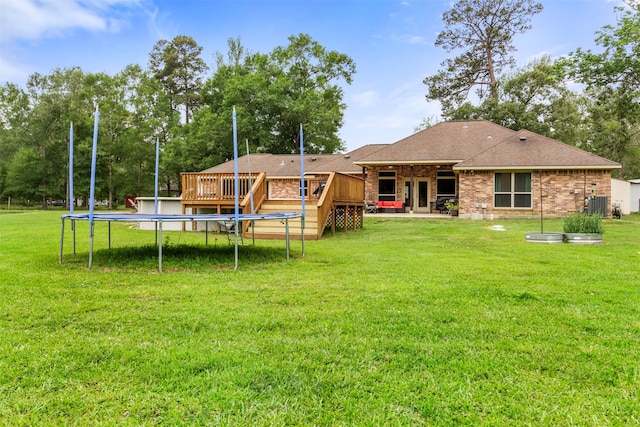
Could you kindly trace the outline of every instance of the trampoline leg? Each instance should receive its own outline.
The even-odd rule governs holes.
[[[289,226],[289,222],[287,217],[285,220],[285,224],[286,244],[286,260],[289,260],[290,246]]]
[[[305,226],[305,219],[303,215],[301,218],[301,246],[302,254],[303,258],[305,254],[305,238],[304,234]]]
[[[108,221],[108,249],[111,249],[111,221]]]
[[[72,219],[71,221],[72,237],[73,235],[72,241],[73,239],[73,253],[74,257],[76,254],[76,233],[75,220]]]
[[[160,235],[156,234],[157,239],[159,236],[158,244],[158,268],[160,273],[162,273],[162,221],[159,222],[159,226],[158,228],[158,223],[156,223],[157,232]]]
[[[93,250],[94,238],[94,224],[90,222],[90,240],[89,257],[88,268],[91,269],[92,267]]]
[[[234,229],[235,235],[235,258],[234,271],[236,271],[238,267],[238,234],[239,222],[235,221]]]
[[[61,234],[60,239],[59,258],[59,263],[62,264],[63,249],[64,235],[64,219],[62,219]]]

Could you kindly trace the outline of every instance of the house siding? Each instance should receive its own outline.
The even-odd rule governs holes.
[[[268,181],[269,192],[268,197],[269,200],[300,200],[300,179],[296,178],[282,178],[280,179],[272,179]],[[314,194],[314,192],[318,191],[320,184],[326,182],[327,178],[319,175],[312,179],[305,179],[305,185],[307,186],[305,189],[309,199],[318,199],[321,195],[318,193]]]
[[[609,212],[611,204],[611,170],[546,170],[541,172],[532,170],[532,208],[494,208],[494,176],[496,171],[456,171],[458,195],[460,207],[459,212],[461,216],[478,218],[487,215],[492,215],[496,218],[507,217],[532,217],[540,214],[541,192],[544,215],[561,217],[580,211],[584,206],[584,198],[591,196],[592,181],[596,183],[596,196],[608,196]],[[404,192],[404,181],[411,178],[411,165],[398,166],[376,166],[367,168],[365,183],[365,196],[367,200],[378,200],[378,171],[396,171],[396,200],[403,200]],[[438,171],[451,170],[451,166],[415,165],[413,169],[413,179],[428,178],[429,186],[429,200],[435,200],[436,183]],[[513,172],[508,169],[500,172]],[[407,213],[409,207],[405,206]]]
[[[435,199],[437,171],[452,170],[452,166],[444,166],[440,167],[433,165],[402,165],[390,167],[384,166],[373,166],[367,168],[365,180],[365,196],[366,200],[378,200],[378,175],[380,171],[388,172],[391,171],[396,171],[396,200],[403,200],[404,192],[404,188],[403,183],[411,178],[411,169],[413,166],[413,175],[414,179],[421,178],[421,179],[428,178],[429,195],[428,196],[430,200]]]
[[[300,179],[278,179],[276,180],[269,180],[269,200],[277,200],[279,199],[284,200],[300,199]]]
[[[609,212],[611,204],[611,171],[555,170],[547,171],[532,171],[532,207],[528,209],[510,209],[494,208],[493,198],[494,180],[495,171],[464,171],[459,174],[459,189],[460,215],[471,217],[487,214],[496,217],[525,217],[539,215],[540,211],[540,203],[542,203],[544,215],[551,216],[563,216],[580,211],[584,206],[584,198],[591,196],[592,181],[596,183],[596,196],[608,196]],[[482,209],[482,204],[486,204],[486,211]]]

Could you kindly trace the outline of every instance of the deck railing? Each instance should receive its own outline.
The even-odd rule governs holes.
[[[235,174],[205,173],[182,173],[182,200],[195,202],[208,201],[234,200],[235,186]],[[251,185],[257,179],[258,175],[254,175],[250,178],[249,174],[239,174],[239,196],[242,200],[248,193]]]
[[[318,202],[318,210],[319,238],[321,237],[324,226],[330,214],[337,204],[344,205],[364,205],[364,196],[363,194],[364,186],[362,178],[352,176],[334,172],[332,172],[327,180],[324,190]]]
[[[249,214],[258,212],[262,203],[266,200],[267,196],[266,173],[262,172],[256,176],[252,176],[253,184],[251,191],[246,193],[240,203],[240,207],[243,213]],[[253,213],[252,211],[251,200],[253,197]]]

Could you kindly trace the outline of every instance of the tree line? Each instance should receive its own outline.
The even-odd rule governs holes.
[[[11,197],[15,202],[39,204],[45,207],[51,200],[65,199],[68,191],[69,128],[73,122],[74,176],[74,192],[80,205],[86,205],[88,200],[95,108],[99,106],[100,116],[96,179],[96,200],[107,200],[110,208],[124,200],[125,196],[151,194],[154,187],[155,143],[159,142],[162,152],[159,179],[164,192],[174,195],[179,189],[181,172],[203,170],[233,157],[231,110],[235,105],[238,121],[238,139],[253,152],[294,153],[298,151],[298,129],[302,122],[308,130],[304,145],[307,152],[316,154],[333,153],[345,148],[337,133],[343,124],[344,110],[342,83],[351,83],[355,68],[353,60],[344,54],[326,49],[305,33],[289,37],[289,43],[266,54],[249,52],[239,39],[228,39],[228,54],[216,53],[215,70],[207,76],[209,68],[201,57],[202,49],[191,37],[180,35],[171,40],[159,40],[151,50],[147,67],[131,64],[117,74],[87,73],[78,67],[53,70],[49,75],[34,74],[29,76],[25,88],[6,82],[0,90],[0,201]]]
[[[251,152],[296,153],[299,124],[306,126],[305,151],[316,154],[335,153],[345,148],[337,133],[343,124],[345,107],[342,84],[350,84],[357,69],[352,59],[344,53],[327,50],[305,33],[289,37],[289,43],[265,54],[250,52],[238,39],[228,39],[228,53],[217,53],[212,73],[201,57],[202,49],[191,37],[179,35],[172,40],[160,40],[152,48],[147,66],[130,65],[116,75],[83,72],[79,67],[53,70],[50,75],[31,74],[24,89],[9,82],[0,87],[0,200],[12,199],[46,205],[50,199],[65,199],[68,185],[69,125],[74,123],[74,190],[81,204],[87,204],[94,109],[100,105],[99,147],[96,180],[96,198],[108,200],[109,208],[129,195],[150,194],[153,188],[156,140],[161,145],[162,157],[159,180],[166,195],[179,192],[180,172],[202,170],[233,158],[231,111],[236,106],[240,141],[248,143]],[[542,57],[520,68],[514,68],[515,36],[530,30],[532,17],[542,11],[542,5],[532,0],[458,0],[443,16],[444,30],[439,33],[434,44],[459,55],[446,59],[437,73],[424,79],[427,101],[440,101],[443,116],[425,119],[416,129],[427,127],[439,120],[461,120],[484,119],[517,130],[525,128],[622,163],[618,178],[640,178],[640,4],[633,0],[615,8],[618,24],[597,30],[595,42],[600,52],[578,49],[563,58]]]

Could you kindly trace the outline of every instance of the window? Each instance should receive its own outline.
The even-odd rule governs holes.
[[[532,208],[531,180],[532,178],[531,173],[527,172],[525,173],[495,173],[494,197],[495,197],[494,204],[496,208]]]
[[[455,173],[452,171],[438,171],[437,175],[436,188],[437,196],[456,196],[456,184]]]
[[[383,201],[396,201],[396,171],[380,171],[378,175],[378,200]]]
[[[304,196],[305,198],[308,196],[309,192],[309,182],[308,180],[304,180]],[[302,199],[302,181],[299,181],[299,195]]]

